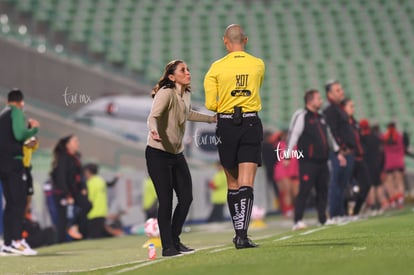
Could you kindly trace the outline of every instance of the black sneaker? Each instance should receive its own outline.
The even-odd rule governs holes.
[[[184,255],[179,252],[179,251],[174,248],[166,248],[162,250],[162,256],[165,257],[172,257]]]
[[[180,242],[175,245],[175,246],[177,250],[181,253],[186,254],[190,254],[195,252],[195,250],[186,246]]]
[[[236,236],[233,240],[236,249],[253,248],[259,246],[256,244],[250,239],[248,237],[244,238],[243,238]]]

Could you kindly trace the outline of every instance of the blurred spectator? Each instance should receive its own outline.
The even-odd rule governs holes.
[[[45,198],[45,202],[48,210],[51,222],[52,223],[55,230],[57,231],[59,221],[58,217],[57,208],[55,203],[55,199],[53,193],[53,187],[51,177],[49,174],[49,178],[44,182],[43,189]]]
[[[26,140],[23,146],[23,164],[25,171],[27,179],[27,197],[26,214],[27,212],[31,206],[31,201],[33,193],[34,195],[33,180],[32,174],[31,172],[32,168],[31,161],[33,152],[34,152],[38,149],[39,145],[38,139],[35,137],[31,137],[30,139]],[[29,127],[27,128],[30,128],[30,124]]]
[[[51,245],[56,242],[56,232],[53,227],[41,228],[40,224],[36,221],[32,214],[31,203],[28,203],[23,223],[23,231],[22,236],[27,242],[30,246],[34,248]]]
[[[350,131],[352,132],[355,146],[354,149],[354,164],[352,177],[356,182],[358,187],[357,188],[350,182],[348,182],[352,188],[355,192],[355,204],[350,214],[353,215],[358,215],[368,195],[371,185],[371,180],[367,165],[364,159],[365,151],[364,153],[363,147],[360,136],[359,125],[354,116],[355,109],[354,102],[350,99],[344,99],[341,104],[343,109],[348,116],[348,120]]]
[[[121,176],[117,174],[112,181],[107,181],[108,205],[108,214],[106,218],[106,231],[110,233],[111,235],[115,236],[119,236],[124,234],[124,228],[123,224],[121,220],[122,215],[127,214],[122,204],[118,198],[117,200],[117,191],[116,184]]]
[[[55,204],[58,216],[57,233],[58,231],[58,242],[65,242],[67,232],[73,239],[81,239],[87,231],[87,220],[86,216],[91,208],[91,204],[87,199],[87,191],[85,182],[83,180],[82,166],[81,166],[79,150],[79,139],[74,135],[70,135],[60,139],[56,145],[53,152],[54,157],[52,165],[52,171],[53,193],[55,200]],[[78,229],[80,225],[81,229]]]
[[[0,236],[4,235],[3,234],[3,195],[2,184],[0,180]]]
[[[155,188],[152,181],[150,177],[146,177],[143,183],[143,208],[146,216],[146,220],[150,218],[157,218],[158,206],[158,202],[156,193]]]
[[[107,192],[107,184],[103,178],[98,175],[98,166],[93,163],[89,163],[84,166],[84,176],[85,176],[88,193],[88,200],[92,203],[92,208],[87,215],[88,221],[88,238],[101,238],[111,236],[106,230],[106,217],[108,213]]]
[[[340,150],[344,153],[346,160],[346,166],[342,167],[340,166],[336,155],[332,151],[330,154],[331,174],[329,188],[329,211],[330,219],[329,223],[334,223],[339,220],[340,217],[345,215],[344,198],[345,186],[351,179],[353,170],[355,145],[352,131],[349,127],[348,116],[341,107],[340,104],[345,97],[345,95],[341,85],[338,81],[331,81],[326,84],[325,88],[326,94],[329,104],[323,112],[327,123],[337,144],[340,146]]]
[[[4,243],[1,248],[1,252],[10,254],[33,255],[37,254],[36,250],[31,249],[24,239],[21,238],[22,234],[23,226],[22,222],[24,217],[27,198],[27,178],[23,164],[23,143],[38,132],[39,122],[33,119],[28,120],[31,129],[27,129],[23,108],[25,104],[23,93],[17,89],[13,89],[8,94],[8,101],[7,105],[0,113],[0,177],[6,202],[3,219],[4,233]]]
[[[359,122],[361,138],[361,143],[363,147],[364,151],[364,161],[367,165],[371,180],[371,189],[367,199],[367,203],[371,208],[373,210],[382,209],[387,207],[388,203],[385,196],[383,185],[382,186],[381,174],[384,156],[383,155],[381,138],[380,138],[379,134],[372,130],[369,124],[369,120],[363,119]]]
[[[410,137],[408,132],[404,131],[403,134],[403,139],[405,150],[405,155],[411,158],[414,158],[414,151],[413,153],[410,149]]]
[[[385,160],[384,165],[385,177],[384,186],[387,192],[389,197],[389,201],[391,206],[403,206],[404,200],[404,172],[405,166],[404,162],[405,148],[404,143],[403,136],[396,128],[396,124],[392,122],[388,124],[387,129],[385,133],[382,138],[384,149],[384,154]]]
[[[274,179],[274,167],[276,163],[277,159],[275,152],[275,147],[276,143],[277,133],[273,133],[267,129],[264,133],[264,137],[262,145],[262,152],[263,164],[265,169],[267,182],[270,186],[274,193],[274,200],[273,205],[275,209],[279,208],[278,203],[279,194],[277,185]]]
[[[224,215],[223,211],[225,206],[227,202],[227,181],[225,173],[223,168],[220,163],[217,163],[217,171],[213,178],[208,182],[208,186],[211,191],[211,201],[213,205],[213,208],[207,220],[209,222],[219,222],[224,221]]]
[[[296,199],[293,230],[298,230],[306,228],[308,226],[302,221],[305,209],[306,203],[312,188],[314,187],[316,191],[316,207],[320,224],[324,225],[327,221],[326,210],[328,195],[329,169],[327,164],[330,151],[334,153],[340,167],[346,165],[345,157],[339,151],[339,147],[330,133],[329,128],[326,124],[324,116],[319,112],[323,102],[320,93],[316,90],[310,90],[305,93],[304,99],[305,103],[305,109],[301,109],[295,112],[290,123],[287,152],[288,157],[292,160],[295,158],[299,159],[299,174],[300,181],[299,192]],[[297,150],[294,150],[295,146],[297,146]]]
[[[284,159],[283,152],[286,151],[287,147],[286,141],[287,137],[287,131],[281,131],[276,141],[276,152],[274,149],[274,153],[276,156],[277,161],[274,167],[274,180],[278,186],[279,194],[280,208],[283,215],[289,217],[293,216],[294,204],[294,200],[298,194],[299,182],[298,178],[299,176],[299,168],[298,159],[294,158],[289,160]]]

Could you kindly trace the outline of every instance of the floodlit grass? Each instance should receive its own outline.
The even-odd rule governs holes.
[[[147,250],[141,247],[146,240],[144,236],[131,236],[114,239],[78,242],[39,249],[39,255],[34,257],[0,257],[0,272],[11,274],[55,273],[98,274],[242,274],[348,274],[411,274],[414,269],[414,214],[411,208],[393,212],[388,215],[356,221],[346,224],[321,227],[312,227],[308,230],[296,232],[290,231],[290,222],[280,218],[269,220],[267,229],[251,230],[252,238],[260,244],[260,248],[237,250],[231,245],[232,233],[230,225],[218,228],[202,226],[193,227],[191,233],[182,234],[183,242],[197,249],[197,253],[174,258],[164,258],[160,256],[161,250],[157,248],[158,258],[153,261],[147,260]]]

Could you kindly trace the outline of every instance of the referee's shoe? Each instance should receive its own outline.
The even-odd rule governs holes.
[[[253,248],[258,247],[258,245],[256,244],[250,239],[248,237],[244,238],[237,236],[236,235],[233,239],[233,243],[234,243],[236,249]]]

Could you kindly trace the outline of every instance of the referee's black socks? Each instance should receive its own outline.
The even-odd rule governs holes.
[[[232,190],[228,189],[227,198],[228,205],[234,228],[236,231],[235,223],[234,221],[238,214],[238,210],[237,212],[236,209],[239,209],[239,190]]]
[[[228,190],[228,202],[230,213],[232,217],[234,228],[236,232],[236,235],[242,238],[247,238],[247,231],[249,226],[250,220],[253,204],[254,197],[253,192],[253,188],[248,186],[244,186],[236,190]]]

